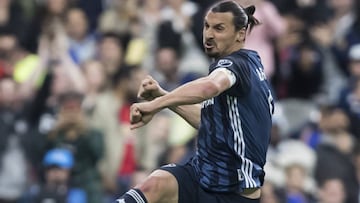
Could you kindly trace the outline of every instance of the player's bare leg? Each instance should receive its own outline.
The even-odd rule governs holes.
[[[166,171],[162,170],[156,170],[142,183],[135,187],[136,188],[140,189],[144,194],[148,201],[148,203],[177,203],[178,201],[178,184],[176,178],[170,173]]]
[[[162,170],[156,170],[148,177],[141,183],[131,190],[126,193],[121,197],[117,201],[117,203],[146,203],[144,202],[151,203],[178,203],[178,184],[176,178],[170,173],[166,171]]]

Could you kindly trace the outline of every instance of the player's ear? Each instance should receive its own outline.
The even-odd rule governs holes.
[[[244,42],[245,40],[246,34],[246,30],[247,29],[243,28],[241,29],[237,32],[236,41],[239,42]]]

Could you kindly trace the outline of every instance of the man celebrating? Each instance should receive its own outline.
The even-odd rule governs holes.
[[[224,1],[216,4],[210,8],[204,19],[203,42],[206,54],[216,60],[209,66],[209,75],[181,86],[170,92],[165,91],[149,76],[143,81],[139,91],[139,96],[147,100],[147,102],[133,104],[131,110],[132,129],[137,128],[148,123],[156,113],[165,108],[169,108],[185,119],[190,124],[199,130],[196,155],[185,165],[177,165],[171,164],[154,171],[144,182],[129,191],[117,200],[117,202],[136,203],[220,203],[242,202],[240,203],[260,202],[261,188],[265,175],[263,168],[265,163],[267,147],[270,139],[271,119],[273,111],[273,100],[268,82],[267,82],[259,56],[255,51],[243,49],[247,31],[259,23],[253,16],[255,6],[244,8],[233,1]]]

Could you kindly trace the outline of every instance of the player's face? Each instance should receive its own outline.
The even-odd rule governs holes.
[[[242,48],[245,35],[245,29],[242,29],[236,32],[233,22],[233,14],[230,12],[221,13],[219,12],[213,12],[209,11],[205,17],[204,21],[203,36],[203,44],[205,49],[205,53],[210,57],[217,58],[228,55],[237,50]]]

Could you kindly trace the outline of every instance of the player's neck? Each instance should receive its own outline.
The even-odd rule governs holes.
[[[228,56],[233,53],[239,51],[239,50],[244,48],[244,44],[246,43],[243,42],[236,42],[232,45],[234,46],[229,47],[229,49],[223,54],[225,55],[221,57]]]
[[[235,52],[239,51],[239,50],[244,48],[243,42],[242,44],[236,44],[228,49],[227,51],[217,57],[215,57],[216,60],[220,58],[228,56]]]

